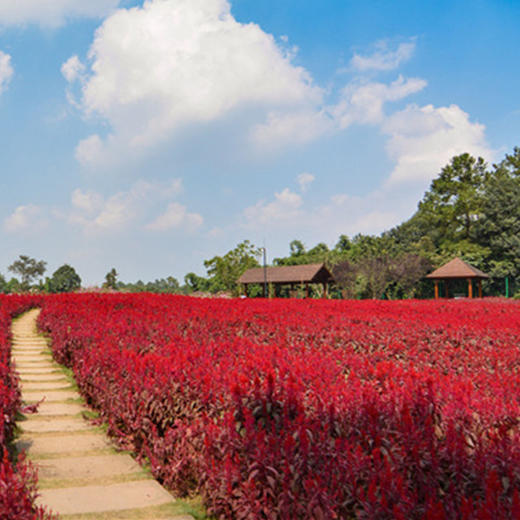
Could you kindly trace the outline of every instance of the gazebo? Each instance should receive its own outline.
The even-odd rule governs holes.
[[[297,287],[305,286],[306,296],[309,297],[309,284],[321,284],[323,287],[323,297],[327,297],[329,283],[335,282],[333,276],[323,263],[318,264],[310,264],[289,266],[263,267],[249,269],[239,278],[238,282],[244,286],[244,290],[246,297],[248,294],[248,286],[251,284],[262,284],[267,283],[276,286],[289,285],[292,291]]]
[[[426,278],[432,279],[435,284],[435,298],[439,299],[439,281],[445,281],[445,297],[449,299],[450,293],[450,281],[459,280],[467,280],[468,286],[468,297],[473,299],[473,281],[478,281],[478,297],[482,298],[482,280],[490,277],[488,275],[457,257],[426,276]]]

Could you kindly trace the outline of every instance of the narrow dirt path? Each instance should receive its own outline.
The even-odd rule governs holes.
[[[29,457],[38,467],[40,496],[39,502],[69,520],[161,519],[194,520],[191,515],[183,514],[183,506],[176,503],[173,497],[127,454],[115,450],[101,428],[96,428],[83,419],[82,413],[87,411],[64,370],[54,362],[45,338],[37,333],[36,322],[39,310],[35,309],[14,321],[12,327],[13,339],[12,356],[21,379],[22,397],[27,405],[45,399],[38,407],[38,413],[29,415],[17,424],[22,432],[17,444],[18,448],[27,450]]]

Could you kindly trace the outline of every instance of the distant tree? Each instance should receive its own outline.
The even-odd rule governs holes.
[[[306,253],[304,244],[299,240],[294,240],[290,242],[290,255],[294,257],[302,255]]]
[[[352,246],[352,244],[348,236],[343,234],[341,234],[334,248],[335,251],[341,253],[346,253],[351,250]]]
[[[103,287],[107,289],[116,290],[117,288],[117,280],[118,274],[115,268],[112,268],[105,276],[105,281],[103,285]]]
[[[14,294],[22,291],[22,288],[19,280],[15,278],[11,278],[7,283],[5,290],[6,293]]]
[[[25,291],[29,290],[31,283],[36,279],[44,274],[46,269],[46,261],[38,261],[35,259],[25,255],[20,255],[18,260],[17,260],[7,268],[12,272],[20,276],[21,280],[20,290]]]
[[[355,264],[347,260],[343,260],[332,267],[332,274],[337,286],[340,290],[343,298],[352,299],[356,297],[356,281],[359,270]]]
[[[64,264],[55,271],[48,282],[48,290],[52,293],[56,293],[71,292],[77,290],[81,287],[81,279],[73,267],[67,264]]]
[[[247,240],[240,243],[232,250],[228,252],[223,256],[216,256],[211,259],[204,262],[209,277],[210,285],[211,292],[226,291],[230,292],[234,295],[238,295],[238,278],[248,269],[259,265],[258,259],[261,255],[262,251]]]
[[[189,293],[194,292],[204,292],[209,291],[210,285],[209,280],[192,272],[188,272],[184,277],[184,281]]]
[[[7,282],[4,276],[0,274],[0,293],[4,293],[7,292]]]

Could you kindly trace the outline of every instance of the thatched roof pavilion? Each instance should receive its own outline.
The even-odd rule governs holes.
[[[262,284],[266,283],[275,285],[290,285],[292,289],[297,286],[301,286],[305,285],[307,297],[309,294],[309,284],[323,284],[324,292],[325,297],[328,291],[328,284],[334,282],[333,276],[323,263],[318,264],[310,264],[289,266],[263,267],[249,269],[239,278],[238,283],[243,285],[247,296],[247,289],[249,284]]]
[[[439,281],[445,281],[446,291],[445,297],[449,297],[449,284],[450,280],[456,280],[465,279],[468,283],[468,297],[473,298],[473,282],[475,279],[478,283],[478,296],[482,298],[482,279],[486,279],[490,277],[483,272],[457,257],[426,276],[426,278],[434,280],[435,286],[435,299],[439,298]]]

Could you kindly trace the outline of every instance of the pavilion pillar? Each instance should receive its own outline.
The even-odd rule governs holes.
[[[469,298],[473,298],[473,288],[472,279],[470,278],[468,278],[468,296]]]
[[[326,299],[328,295],[328,287],[326,282],[323,282],[323,293],[322,298]]]
[[[479,298],[482,298],[482,281],[480,278],[478,281],[478,288]]]
[[[439,280],[434,280],[434,285],[435,299],[438,299],[439,297]]]

